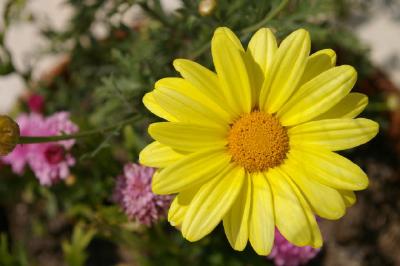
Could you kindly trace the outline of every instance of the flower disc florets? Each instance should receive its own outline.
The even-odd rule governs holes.
[[[289,139],[285,128],[281,126],[277,118],[269,114],[259,111],[255,111],[249,114],[246,114],[241,117],[232,125],[228,138],[228,148],[234,162],[243,167],[248,171],[251,172],[263,171],[281,164],[285,158],[289,148]]]

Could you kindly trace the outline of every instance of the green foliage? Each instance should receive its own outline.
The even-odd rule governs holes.
[[[24,249],[20,246],[19,246],[15,249],[12,251],[10,251],[9,242],[7,235],[1,232],[0,237],[0,265],[5,266],[29,266],[27,256]]]
[[[95,234],[96,230],[92,228],[85,228],[83,224],[78,223],[75,226],[73,231],[71,241],[63,241],[62,245],[63,253],[64,251],[65,260],[68,266],[84,266],[88,256],[85,251]]]
[[[7,236],[5,234],[1,234],[0,237],[0,261],[2,265],[9,266],[14,264],[14,259],[12,255],[9,251],[8,242]]]

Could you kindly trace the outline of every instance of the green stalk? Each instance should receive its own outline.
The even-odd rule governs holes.
[[[241,31],[243,35],[244,34],[247,34],[255,31],[262,27],[264,27],[267,23],[278,15],[286,6],[289,2],[289,0],[282,0],[278,6],[270,11],[266,16],[266,17],[257,23],[246,28]]]
[[[18,143],[19,144],[27,144],[42,143],[62,141],[66,140],[77,139],[87,137],[94,135],[102,134],[115,130],[116,128],[120,128],[126,125],[139,120],[141,117],[138,115],[131,118],[103,128],[95,129],[82,132],[74,134],[70,134],[57,136],[20,136]]]

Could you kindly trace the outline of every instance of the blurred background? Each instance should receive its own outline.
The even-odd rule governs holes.
[[[57,30],[65,29],[68,25],[69,20],[73,17],[74,9],[66,0],[34,0],[32,1],[25,1],[24,12],[35,17],[35,21],[25,19],[11,25],[4,37],[6,45],[8,46],[16,65],[21,72],[29,67],[33,69],[33,78],[37,79],[49,72],[54,65],[63,60],[65,55],[57,53],[42,53],[50,46],[49,41],[40,34],[44,25],[49,26]],[[398,86],[400,85],[400,29],[399,25],[400,15],[400,0],[359,0],[350,2],[357,2],[362,8],[347,9],[348,16],[347,25],[369,50],[370,60],[377,66],[383,69],[393,82]],[[16,100],[23,92],[26,87],[22,78],[13,74],[0,77],[0,112],[4,113],[10,110]],[[128,26],[134,24],[141,16],[140,8],[132,7],[123,14],[123,23]],[[108,33],[107,25],[98,22],[91,25],[91,31],[97,38],[105,38]],[[167,12],[173,12],[183,4],[178,0],[161,0],[163,7]],[[0,12],[3,13],[7,0],[0,0]],[[0,30],[4,25],[4,21],[0,21]]]
[[[0,114],[16,114],[29,111],[27,101],[35,93],[45,98],[45,115],[62,110],[69,110],[75,122],[82,128],[106,125],[114,120],[126,118],[133,113],[143,113],[147,118],[140,124],[123,129],[123,135],[95,139],[79,144],[73,153],[81,155],[69,181],[50,188],[38,185],[33,173],[29,171],[17,178],[7,165],[0,168],[0,259],[0,265],[188,265],[274,265],[269,259],[257,257],[251,250],[241,253],[232,252],[220,229],[215,241],[208,238],[196,245],[186,243],[163,221],[159,227],[145,229],[132,225],[110,199],[114,184],[114,178],[121,170],[121,165],[128,161],[136,161],[138,152],[149,140],[145,132],[146,125],[155,119],[144,110],[140,100],[144,93],[151,90],[153,82],[161,77],[175,75],[171,67],[172,59],[180,57],[193,59],[210,67],[209,41],[215,28],[222,25],[232,28],[245,43],[258,26],[272,27],[280,38],[296,28],[304,27],[311,32],[313,50],[331,48],[337,51],[339,64],[353,64],[360,74],[355,90],[369,95],[370,104],[363,115],[380,122],[382,132],[369,144],[344,154],[363,167],[372,181],[368,190],[357,193],[358,201],[340,221],[320,221],[326,244],[309,265],[349,266],[368,265],[400,265],[400,14],[400,0],[322,0],[290,1],[222,0],[218,1],[170,0],[155,1],[115,0],[0,0]]]

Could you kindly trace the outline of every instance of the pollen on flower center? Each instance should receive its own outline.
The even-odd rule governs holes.
[[[249,172],[263,171],[276,166],[280,165],[285,158],[289,148],[289,139],[285,128],[280,123],[276,117],[266,113],[258,111],[253,111],[252,113],[243,115],[233,124],[229,132],[228,139],[228,148],[229,152],[232,156],[232,160],[239,165],[244,167]]]

